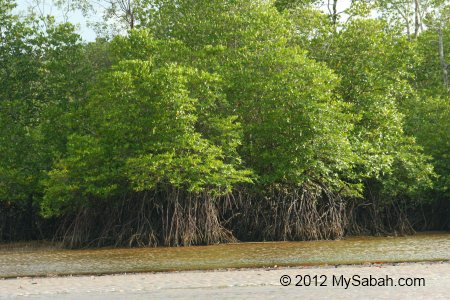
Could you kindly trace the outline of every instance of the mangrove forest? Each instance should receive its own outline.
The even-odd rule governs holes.
[[[83,13],[97,33],[95,41],[85,41],[76,25],[39,10],[39,1],[26,12],[18,10],[16,0],[0,0],[0,243],[49,239],[70,248],[90,247],[183,246],[249,241],[284,241],[337,239],[350,235],[404,235],[423,230],[450,230],[449,156],[450,152],[450,3],[444,0],[332,0],[328,1],[306,0],[54,0],[54,5],[67,13]]]

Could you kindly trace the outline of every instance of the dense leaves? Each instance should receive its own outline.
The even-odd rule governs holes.
[[[94,228],[100,226],[93,219],[104,211],[110,211],[111,222],[102,223],[108,236],[98,237],[92,229],[87,236],[111,242],[116,237],[125,243],[178,245],[232,240],[231,229],[246,237],[270,239],[338,237],[347,231],[372,223],[373,233],[405,229],[404,215],[424,205],[448,207],[449,95],[446,76],[450,57],[450,37],[445,5],[438,0],[410,13],[404,18],[397,13],[403,10],[382,1],[372,6],[355,3],[347,12],[350,16],[339,21],[335,11],[330,11],[331,17],[316,8],[318,1],[182,0],[128,1],[129,6],[116,6],[127,1],[112,1],[109,12],[128,24],[128,33],[83,44],[71,24],[56,24],[52,18],[20,18],[13,13],[14,1],[0,0],[0,214],[0,227],[11,206],[37,217],[56,218],[73,230],[84,223]],[[384,20],[370,18],[370,7],[384,13]],[[368,216],[355,209],[361,203],[373,209]],[[74,7],[93,9],[87,1],[74,1]]]

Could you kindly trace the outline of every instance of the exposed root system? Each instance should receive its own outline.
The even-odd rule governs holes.
[[[46,223],[39,219],[33,220],[10,207],[1,207],[0,224],[0,241],[12,241],[12,234],[23,239],[44,239],[53,236],[54,241],[62,242],[63,246],[70,248],[111,246],[122,247],[202,245],[243,241],[315,240],[322,239],[338,239],[346,235],[402,235],[414,233],[415,229],[430,229],[426,225],[437,223],[422,211],[409,207],[407,201],[396,200],[390,203],[382,202],[376,197],[367,197],[364,201],[360,199],[345,199],[331,191],[323,184],[310,184],[297,187],[276,186],[262,191],[241,187],[230,194],[220,197],[205,193],[198,194],[188,193],[179,189],[162,189],[149,192],[136,193],[119,198],[104,200],[93,199],[89,206],[78,210],[77,214],[67,215]],[[448,206],[442,205],[443,221],[448,223]],[[12,228],[11,224],[23,224]],[[12,220],[23,220],[16,223]]]
[[[205,193],[197,195],[186,193],[176,189],[151,193],[140,193],[129,197],[125,196],[117,201],[117,205],[99,205],[99,208],[92,207],[83,209],[78,215],[66,218],[55,238],[61,239],[66,247],[73,248],[88,246],[95,247],[110,245],[117,246],[185,246],[193,245],[235,242],[236,240],[228,229],[222,226],[218,207],[223,199],[219,199]],[[101,207],[107,207],[107,209],[101,210]],[[159,202],[158,199],[165,199]]]
[[[342,199],[325,188],[317,185],[307,185],[297,188],[287,188],[279,187],[271,189],[268,193],[253,194],[247,191],[239,193],[236,197],[238,201],[238,208],[234,212],[235,221],[233,225],[233,230],[240,239],[247,240],[302,240],[335,239],[343,236],[346,223],[345,208]]]

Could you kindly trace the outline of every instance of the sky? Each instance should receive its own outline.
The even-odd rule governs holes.
[[[40,0],[39,2],[44,3],[38,7],[36,4],[37,0],[16,0],[17,4],[16,12],[21,12],[26,13],[29,8],[33,8],[39,13],[41,12],[45,15],[51,15],[55,17],[57,22],[63,22],[65,13],[54,5],[53,5],[51,0]],[[85,41],[94,41],[96,37],[95,31],[87,26],[87,20],[80,11],[75,11],[67,14],[67,20],[78,27],[78,33],[82,36]]]
[[[80,11],[65,13],[52,4],[53,0],[16,0],[18,6],[15,12],[21,12],[26,13],[28,9],[33,8],[37,13],[41,13],[44,15],[52,15],[56,18],[57,22],[63,22],[66,16],[66,20],[70,22],[78,27],[78,32],[82,37],[86,41],[94,41],[96,37],[95,31],[87,25],[88,20],[84,17]],[[338,0],[338,11],[342,11],[347,8],[348,8],[350,4],[350,0]],[[325,5],[322,9],[326,12],[328,11]],[[98,21],[102,18],[97,15]],[[35,3],[41,3],[39,6]],[[326,0],[323,2],[327,3]]]

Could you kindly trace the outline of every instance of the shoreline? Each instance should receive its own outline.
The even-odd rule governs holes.
[[[0,251],[0,278],[72,276],[83,276],[118,274],[133,274],[154,272],[159,273],[184,271],[229,270],[282,267],[315,268],[344,265],[392,264],[422,262],[438,262],[450,260],[450,234],[431,234],[419,236],[387,238],[383,237],[359,237],[336,241],[282,242],[274,243],[256,243],[224,244],[208,246],[204,246],[161,248],[137,248],[78,250],[39,250],[27,248],[23,252],[19,249],[4,251]]]
[[[383,299],[449,299],[448,283],[450,279],[450,261],[444,262],[430,262],[387,264],[343,265],[315,267],[282,267],[272,268],[195,271],[163,272],[106,275],[100,276],[83,276],[41,277],[37,278],[25,277],[0,281],[0,299],[48,299],[52,298],[63,299],[93,299],[104,300],[127,299],[133,300],[146,298],[157,299],[296,299],[346,299],[350,298]],[[352,278],[353,276],[381,278],[392,278],[395,282],[406,277],[423,278],[423,286],[361,286],[336,284],[335,278]],[[318,276],[328,279],[327,285],[295,286],[299,276]],[[280,282],[282,276],[290,276],[292,283],[283,287]]]
[[[349,267],[358,268],[372,267],[391,266],[420,265],[449,264],[450,268],[450,260],[440,260],[401,261],[395,262],[382,262],[384,261],[375,262],[340,264],[319,264],[315,265],[313,264],[309,265],[305,264],[301,265],[281,265],[262,267],[243,267],[241,268],[237,267],[210,269],[191,269],[175,270],[151,271],[117,272],[110,272],[98,273],[94,272],[90,273],[60,274],[37,275],[21,276],[0,276],[0,280],[31,279],[60,278],[92,277],[117,276],[137,275],[156,274],[166,274],[189,273],[210,273],[219,272],[242,271],[265,271],[299,269],[303,270],[318,269],[325,269],[332,268],[336,269]]]
[[[341,238],[333,239],[301,240],[295,240],[279,241],[275,240],[263,241],[241,241],[225,243],[218,243],[207,245],[173,246],[154,246],[132,247],[116,247],[112,246],[94,247],[70,248],[66,248],[62,246],[62,242],[56,242],[49,240],[30,240],[6,242],[0,242],[0,252],[11,251],[17,250],[26,252],[29,251],[41,250],[60,251],[79,251],[88,250],[92,251],[99,250],[124,249],[147,249],[145,248],[157,249],[168,248],[166,249],[176,248],[205,247],[219,245],[231,245],[254,244],[290,243],[302,242],[335,241],[350,240],[354,238],[363,238],[367,239],[408,237],[419,236],[434,234],[450,234],[450,230],[426,230],[422,231],[416,231],[411,234],[398,234],[372,235],[368,234],[356,235],[345,235]]]

